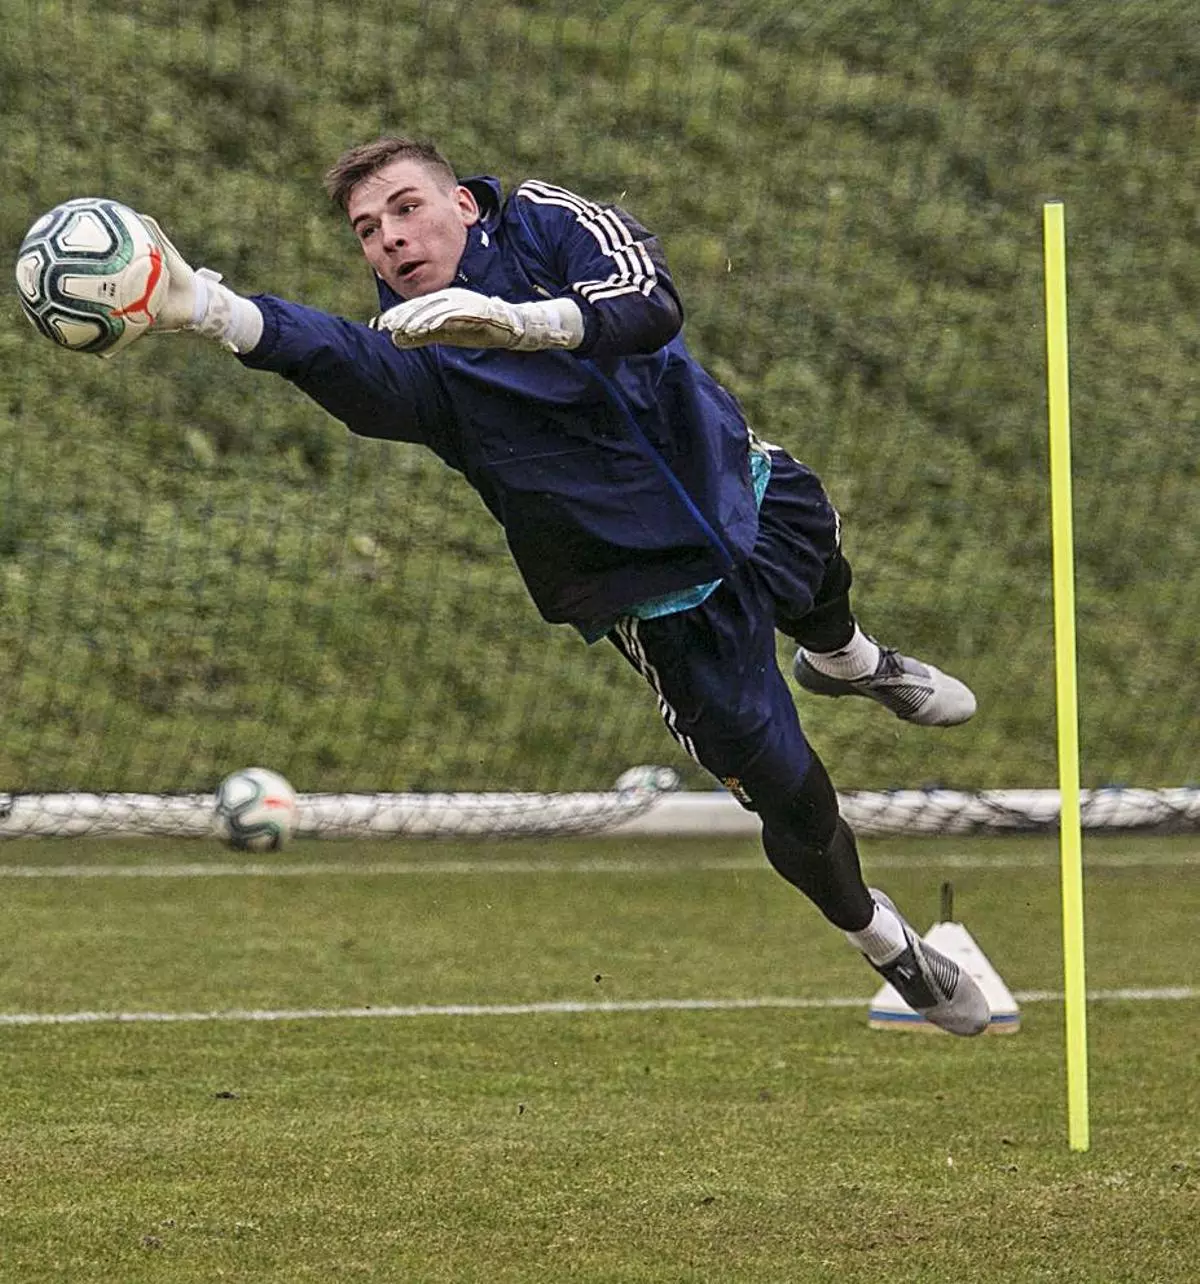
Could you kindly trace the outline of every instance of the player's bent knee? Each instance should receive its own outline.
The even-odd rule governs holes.
[[[833,836],[839,815],[838,799],[834,787],[822,762],[814,755],[802,780],[778,806],[765,807],[760,804],[765,823],[771,823],[772,827],[789,831],[807,845],[826,846]]]
[[[758,805],[763,818],[763,845],[769,860],[782,876],[799,887],[808,881],[807,874],[812,865],[825,859],[837,835],[840,816],[836,792],[822,763],[814,755],[808,770],[798,786],[777,805]]]
[[[762,840],[765,854],[777,872],[814,903],[831,923],[846,930],[860,930],[871,918],[872,902],[862,876],[853,830],[839,814],[836,794],[823,768],[817,760],[786,806],[764,819]]]

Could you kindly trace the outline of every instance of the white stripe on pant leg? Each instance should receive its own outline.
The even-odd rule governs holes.
[[[699,757],[692,739],[678,730],[676,712],[666,700],[662,690],[661,681],[655,669],[648,659],[638,633],[638,619],[634,617],[623,617],[614,628],[624,644],[628,656],[656,695],[659,710],[668,731],[690,757],[700,765],[704,766]]]

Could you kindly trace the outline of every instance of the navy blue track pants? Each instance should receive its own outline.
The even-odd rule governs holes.
[[[843,926],[861,927],[870,904],[859,870],[852,834],[838,816],[836,796],[824,767],[804,736],[792,694],[777,662],[776,629],[817,650],[832,650],[848,642],[855,626],[848,599],[850,571],[839,550],[839,518],[815,473],[782,451],[772,451],[772,473],[760,511],[760,532],[752,555],[701,604],[686,611],[645,620],[624,616],[608,637],[652,688],[668,729],[685,750],[763,820],[766,853],[780,873],[813,898],[826,915]]]

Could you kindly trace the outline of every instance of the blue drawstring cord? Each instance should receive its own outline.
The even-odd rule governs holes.
[[[580,359],[579,364],[590,372],[603,387],[635,439],[645,450],[663,477],[720,558],[726,573],[733,571],[735,563],[729,549],[693,500],[661,454],[648,438],[633,414],[618,384],[603,372],[589,359]]]

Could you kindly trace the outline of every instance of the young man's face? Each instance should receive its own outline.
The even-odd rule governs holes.
[[[448,287],[453,281],[466,244],[467,228],[479,220],[479,208],[469,189],[451,184],[419,160],[396,158],[357,184],[350,193],[346,211],[365,255],[375,272],[403,299],[408,300]]]

